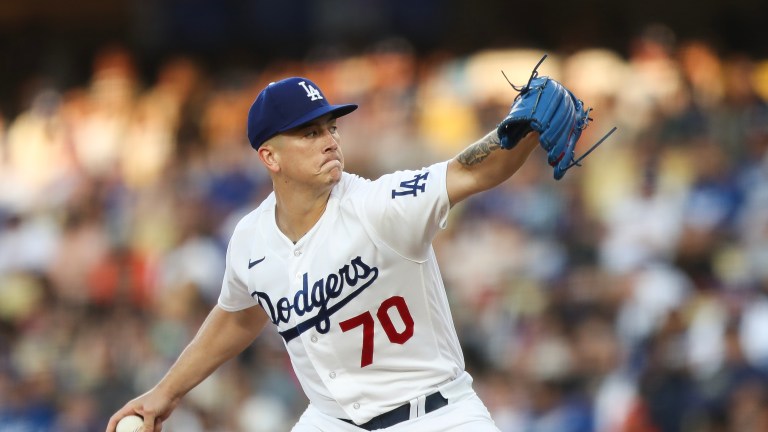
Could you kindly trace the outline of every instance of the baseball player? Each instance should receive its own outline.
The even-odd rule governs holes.
[[[498,130],[492,131],[454,158],[419,170],[394,172],[373,181],[345,172],[338,118],[354,111],[358,105],[331,105],[316,84],[306,78],[294,77],[269,84],[258,96],[248,114],[248,138],[272,178],[274,192],[238,223],[227,248],[225,276],[219,300],[189,345],[157,385],[113,414],[106,431],[113,432],[119,419],[132,413],[143,416],[146,430],[159,431],[182,397],[223,363],[244,350],[270,322],[282,338],[309,405],[292,430],[298,432],[382,430],[430,432],[498,430],[485,407],[472,388],[472,377],[467,373],[431,240],[445,226],[450,208],[471,195],[496,186],[514,174],[538,143],[538,131],[524,130],[502,151]]]

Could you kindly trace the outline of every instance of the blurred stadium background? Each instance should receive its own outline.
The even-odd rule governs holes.
[[[759,0],[662,2],[658,0],[560,2],[321,0],[175,0],[67,1],[0,1],[0,432],[101,432],[112,412],[155,383],[189,340],[218,296],[226,244],[235,222],[269,192],[270,186],[244,136],[246,110],[264,83],[289,75],[307,75],[322,86],[333,102],[360,102],[360,111],[340,122],[348,171],[373,177],[398,168],[415,168],[450,157],[497,124],[515,95],[499,71],[522,84],[543,52],[551,54],[541,71],[564,82],[595,109],[595,120],[581,141],[585,148],[615,124],[620,131],[561,182],[555,182],[539,151],[512,180],[455,208],[447,230],[435,242],[467,362],[478,389],[503,432],[768,432],[768,75],[768,3]],[[306,404],[277,336],[269,328],[253,346],[192,392],[165,427],[170,431],[260,432],[287,431]]]

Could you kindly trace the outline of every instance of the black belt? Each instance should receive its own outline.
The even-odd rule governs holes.
[[[410,419],[411,404],[407,403],[387,412],[373,418],[369,421],[361,425],[357,425],[349,419],[339,419],[364,430],[371,431],[387,428]],[[426,396],[424,406],[425,414],[432,412],[447,405],[449,401],[439,392]]]

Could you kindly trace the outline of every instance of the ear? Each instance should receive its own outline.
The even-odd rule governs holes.
[[[275,148],[267,143],[263,143],[257,151],[259,156],[259,159],[270,172],[274,173],[278,173],[280,170],[280,157],[275,150]]]
[[[276,173],[280,171],[279,157],[276,153],[274,147],[268,144],[269,143],[264,143],[257,151],[258,156],[261,161],[268,170],[273,173]]]

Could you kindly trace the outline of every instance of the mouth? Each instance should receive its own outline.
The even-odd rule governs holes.
[[[340,168],[342,164],[342,163],[340,159],[335,158],[331,158],[324,161],[321,166],[326,167],[324,166],[331,165],[338,165]]]

